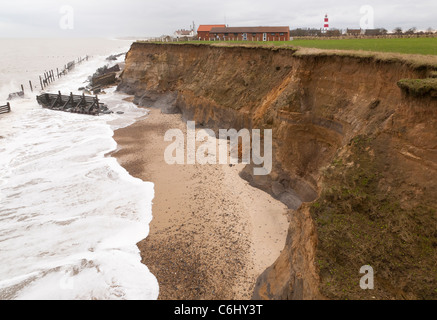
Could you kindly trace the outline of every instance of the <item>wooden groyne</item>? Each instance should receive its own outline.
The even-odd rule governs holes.
[[[58,67],[56,70],[56,77],[54,70],[49,70],[48,72],[44,72],[43,76],[39,76],[41,90],[43,90],[51,83],[62,77],[75,68],[75,66],[83,62],[84,61],[88,61],[88,55],[83,58],[78,58],[77,60],[71,61],[65,65],[63,69],[60,72]],[[32,84],[30,80],[29,82],[30,86],[32,91],[33,91]]]
[[[11,109],[9,101],[6,105],[2,106],[0,106],[0,114],[7,113],[8,113],[12,110]]]
[[[37,102],[45,108],[61,111],[75,113],[93,115],[98,115],[101,113],[108,114],[106,113],[111,113],[108,109],[104,104],[99,102],[98,96],[74,95],[71,92],[70,95],[62,95],[60,91],[58,94],[54,94],[46,93],[37,96]]]
[[[67,75],[69,72],[75,68],[75,66],[85,61],[88,61],[89,57],[87,54],[86,56],[82,58],[80,57],[76,60],[68,62],[60,71],[59,67],[54,70],[45,71],[44,74],[39,76],[40,87],[43,91],[47,86],[63,76]],[[25,86],[21,83],[19,92],[11,93],[9,96],[13,98],[18,97],[23,97],[25,92]],[[38,87],[30,80],[28,82],[31,93]]]

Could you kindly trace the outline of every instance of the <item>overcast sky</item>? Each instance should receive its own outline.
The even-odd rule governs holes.
[[[289,26],[293,29],[303,27],[322,28],[325,13],[329,14],[330,26],[334,28],[359,28],[364,13],[360,13],[360,7],[370,5],[374,12],[374,28],[383,27],[390,30],[401,26],[404,30],[414,27],[424,30],[430,27],[437,30],[437,0],[425,0],[413,1],[409,0],[365,1],[343,0],[329,1],[315,0],[183,0],[104,0],[67,0],[63,1],[47,0],[0,0],[0,37],[85,37],[158,36],[165,34],[172,34],[176,30],[182,28],[188,29],[194,20],[196,26],[203,24],[220,24],[225,23],[231,26],[264,26],[268,25]]]

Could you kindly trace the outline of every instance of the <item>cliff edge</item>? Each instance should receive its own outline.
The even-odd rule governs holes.
[[[435,73],[437,63],[418,64],[402,59],[341,52],[305,51],[290,48],[134,43],[126,57],[126,64],[118,90],[134,95],[136,102],[144,106],[157,107],[168,113],[180,112],[185,120],[192,120],[211,129],[245,128],[273,129],[274,169],[268,177],[255,177],[249,165],[240,175],[247,181],[285,203],[289,208],[290,227],[286,246],[277,261],[258,278],[253,299],[436,299],[437,195],[437,101],[434,89],[411,92],[405,85],[405,79],[423,80]],[[375,290],[360,289],[360,267],[371,264],[375,272]]]

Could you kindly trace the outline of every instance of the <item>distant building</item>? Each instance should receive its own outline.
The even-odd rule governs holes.
[[[346,35],[353,36],[358,36],[364,33],[364,30],[362,29],[347,29],[346,31]]]
[[[216,27],[211,29],[210,34],[210,39],[205,39],[207,40],[218,39],[228,41],[228,40],[251,41],[286,41],[290,40],[290,30],[288,26],[282,26],[278,27],[272,26],[274,27]]]
[[[323,31],[322,29],[305,29],[300,28],[296,29],[290,30],[290,36],[293,37],[319,37],[322,35]]]
[[[382,28],[378,28],[380,29],[366,29],[365,31],[365,35],[368,36],[379,36],[387,34],[387,30]]]
[[[174,37],[179,39],[180,38],[194,38],[195,35],[194,30],[188,30],[182,29],[175,32],[174,33]]]
[[[225,24],[221,24],[219,25],[200,25],[197,31],[197,38],[200,40],[209,40],[210,38],[210,32],[212,28],[219,27],[226,27],[226,25]]]
[[[346,35],[351,36],[358,36],[362,35],[369,36],[379,36],[387,34],[387,30],[382,28],[378,28],[380,29],[347,29],[346,31]]]

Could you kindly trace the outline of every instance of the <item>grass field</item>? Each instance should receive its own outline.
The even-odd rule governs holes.
[[[382,52],[392,52],[412,54],[437,55],[437,38],[401,38],[397,39],[355,39],[333,40],[300,40],[290,41],[291,44],[295,46],[316,48],[325,49],[354,50],[358,50]]]
[[[294,46],[310,48],[345,50],[358,50],[378,52],[390,52],[408,54],[437,55],[437,38],[395,38],[393,39],[346,39],[324,40],[297,40],[282,42],[262,42],[240,41],[231,41],[231,43],[250,44],[274,45],[279,46]],[[194,42],[205,43],[201,41],[196,41]]]

